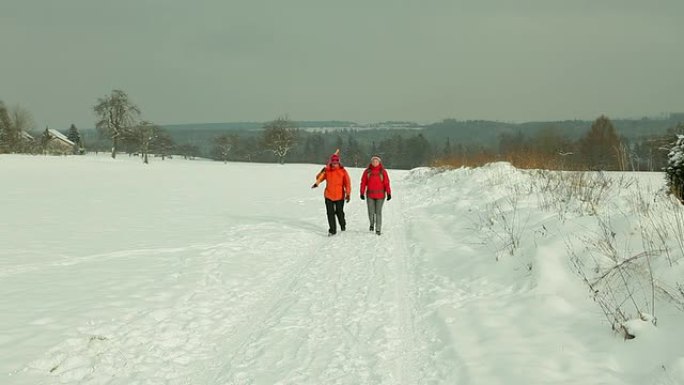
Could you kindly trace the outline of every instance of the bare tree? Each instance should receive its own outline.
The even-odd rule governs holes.
[[[16,136],[13,130],[13,125],[9,115],[9,113],[4,103],[0,99],[0,153],[12,151],[13,143]]]
[[[239,138],[237,134],[224,134],[216,138],[214,147],[212,151],[212,155],[214,159],[223,161],[224,163],[228,161],[231,154],[233,154],[239,145]]]
[[[25,109],[18,105],[8,109],[2,101],[0,101],[0,152],[19,152],[27,150],[27,146],[22,139],[27,131],[33,128],[35,124],[31,114]]]
[[[280,117],[275,120],[266,124],[264,127],[264,135],[263,139],[266,149],[272,152],[277,156],[280,164],[283,164],[286,156],[296,143],[297,135],[297,129],[294,123],[286,117]]]
[[[18,105],[11,108],[10,117],[14,125],[15,130],[20,133],[31,130],[35,127],[35,123],[32,116],[30,112],[24,108]]]
[[[151,144],[151,151],[158,155],[162,157],[162,160],[165,160],[165,158],[170,156],[173,150],[174,146],[174,142],[171,136],[168,132],[164,130],[160,130],[157,134],[156,138]]]
[[[98,119],[96,127],[101,134],[109,136],[112,141],[112,158],[116,158],[117,148],[120,140],[124,138],[136,124],[140,114],[140,109],[130,101],[128,96],[124,91],[118,90],[113,90],[110,95],[98,99],[97,103],[94,107],[94,111]]]
[[[50,133],[48,129],[48,127],[46,127],[39,138],[38,145],[42,154],[46,155],[48,154],[48,150],[49,144],[52,139],[52,135]]]
[[[621,143],[616,131],[611,121],[605,116],[601,116],[592,124],[591,128],[579,142],[579,148],[585,160],[592,169],[609,170],[616,170],[619,166],[618,158],[619,154],[618,150],[621,148]]]
[[[176,147],[176,151],[177,151],[179,155],[183,156],[184,159],[188,159],[192,160],[201,155],[201,152],[198,146],[190,143],[184,143],[186,144],[181,144]]]
[[[131,131],[128,135],[132,143],[136,145],[143,161],[143,163],[147,164],[149,163],[148,156],[151,146],[158,137],[161,131],[160,127],[148,121],[144,121],[131,129]]]
[[[632,171],[636,170],[635,166],[629,162],[632,158],[629,147],[625,140],[621,140],[617,147],[613,149],[616,155],[618,166],[618,171],[628,171],[630,164],[632,167]]]

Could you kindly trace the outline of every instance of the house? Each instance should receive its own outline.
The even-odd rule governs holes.
[[[54,129],[46,128],[43,135],[44,144],[45,152],[49,154],[61,155],[74,154],[75,143],[68,139],[65,135],[58,131]]]

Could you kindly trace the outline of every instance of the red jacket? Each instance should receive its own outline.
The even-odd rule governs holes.
[[[361,178],[360,193],[372,199],[384,199],[386,194],[391,195],[390,179],[387,172],[382,165],[375,167],[370,165],[364,171]]]

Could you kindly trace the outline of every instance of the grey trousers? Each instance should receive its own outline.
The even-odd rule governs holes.
[[[367,198],[367,203],[370,225],[374,227],[376,231],[381,231],[382,221],[382,208],[385,201],[385,198],[379,199],[375,199]]]

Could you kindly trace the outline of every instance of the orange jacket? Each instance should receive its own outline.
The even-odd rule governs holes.
[[[326,166],[316,177],[316,185],[319,185],[324,179],[326,182],[326,186],[324,194],[325,198],[335,201],[342,200],[350,196],[351,190],[351,184],[349,175],[344,167],[340,166],[337,168],[331,168],[330,166]]]

